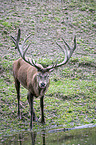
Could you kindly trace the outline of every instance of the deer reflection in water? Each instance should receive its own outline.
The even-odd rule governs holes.
[[[33,131],[29,133],[30,134],[30,138],[28,134],[26,138],[25,135],[22,134],[19,134],[19,136],[18,136],[18,141],[20,143],[20,145],[23,145],[28,140],[28,143],[30,143],[31,145],[35,145],[35,142],[37,144],[36,140],[37,132],[34,131],[34,132]],[[46,143],[45,143],[45,130],[42,130],[42,132],[41,132],[41,137],[42,137],[42,145],[45,145]],[[38,141],[38,144],[41,144],[41,140],[40,140],[40,142]],[[28,138],[27,137],[28,137]],[[41,139],[41,138],[40,139]]]

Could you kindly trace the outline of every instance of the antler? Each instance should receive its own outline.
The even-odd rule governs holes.
[[[25,55],[30,45],[30,43],[25,49],[23,53],[23,48],[25,44],[25,43],[32,34],[31,34],[26,38],[21,46],[20,47],[19,43],[21,32],[20,28],[18,31],[17,37],[17,41],[12,35],[11,38],[13,42],[16,46],[15,49],[19,49],[18,50],[20,54],[20,55],[24,61],[35,67],[41,71],[42,71],[41,67],[38,66],[38,63],[37,65],[33,59],[26,58]]]
[[[65,49],[62,48],[57,42],[56,43],[60,48],[64,54],[65,55],[64,60],[61,63],[50,66],[48,66],[47,68],[45,68],[48,71],[53,69],[62,66],[63,65],[65,65],[71,57],[74,51],[76,49],[76,36],[74,37],[74,47],[72,48],[68,45],[68,43],[62,38],[62,40],[63,40],[64,44],[66,44],[64,45]],[[65,45],[67,45],[65,46]],[[66,47],[67,46],[67,47]]]
[[[17,41],[12,35],[11,38],[12,40],[16,46],[15,48],[17,48],[23,60],[31,65],[35,67],[39,70],[43,72],[51,71],[56,68],[66,64],[72,55],[74,51],[76,48],[76,35],[74,38],[74,46],[72,49],[62,37],[62,39],[65,45],[64,44],[65,49],[64,49],[57,43],[56,43],[60,48],[64,54],[65,55],[64,59],[61,63],[46,67],[47,68],[41,68],[38,64],[37,65],[33,59],[29,59],[25,57],[26,52],[28,49],[30,45],[30,43],[24,51],[23,53],[23,48],[25,43],[32,34],[31,34],[26,38],[20,48],[19,43],[21,32],[19,28],[17,36]]]

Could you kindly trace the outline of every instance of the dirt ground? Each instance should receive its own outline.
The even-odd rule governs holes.
[[[15,54],[14,59],[17,54],[12,46],[12,43],[10,39],[10,35],[16,36],[16,35],[18,28],[21,28],[22,38],[23,40],[25,36],[33,32],[33,36],[31,38],[31,42],[32,44],[30,50],[30,54],[32,51],[32,56],[37,55],[33,58],[35,59],[39,57],[38,56],[42,58],[42,59],[46,57],[52,59],[53,56],[57,58],[58,56],[58,51],[60,51],[57,46],[56,47],[55,41],[59,40],[63,37],[72,47],[73,45],[73,38],[75,34],[77,38],[77,49],[75,53],[75,57],[81,58],[83,56],[89,57],[89,56],[96,61],[94,58],[95,58],[95,48],[96,44],[95,39],[96,34],[94,33],[96,32],[95,15],[94,17],[95,12],[94,7],[91,11],[90,5],[92,4],[88,3],[89,5],[86,4],[85,11],[83,9],[82,3],[79,2],[75,3],[70,2],[50,1],[21,1],[23,0],[17,1],[12,0],[5,1],[7,0],[1,1],[3,0],[0,1],[1,19],[1,34],[0,38],[1,42],[2,45],[0,49],[0,53],[1,57],[5,57],[3,56],[10,53],[10,58],[13,57],[12,53],[14,53]]]

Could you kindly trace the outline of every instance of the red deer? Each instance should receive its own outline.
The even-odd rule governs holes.
[[[34,97],[40,97],[41,116],[41,122],[44,123],[45,123],[44,114],[44,106],[43,102],[44,96],[49,86],[49,72],[50,72],[56,68],[66,64],[72,55],[74,51],[76,48],[76,35],[74,38],[74,46],[75,47],[71,48],[70,47],[62,37],[62,39],[64,43],[67,47],[66,46],[64,50],[57,42],[57,44],[61,49],[63,52],[65,56],[63,61],[61,63],[53,65],[51,65],[45,68],[40,64],[34,63],[36,62],[32,59],[29,59],[26,57],[25,56],[27,49],[28,51],[29,46],[24,50],[23,51],[23,47],[25,43],[30,36],[27,37],[21,46],[19,44],[20,37],[21,33],[20,29],[18,30],[17,39],[15,39],[12,35],[11,38],[12,40],[16,46],[15,48],[17,48],[20,54],[21,58],[20,58],[14,62],[13,67],[13,74],[15,82],[15,85],[17,93],[18,105],[18,117],[21,118],[20,111],[20,83],[28,90],[28,94],[27,97],[30,107],[31,118],[30,119],[30,129],[32,129],[33,125],[33,121],[37,120],[36,119],[36,118],[33,106],[33,101]]]

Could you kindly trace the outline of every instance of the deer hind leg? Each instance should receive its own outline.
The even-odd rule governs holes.
[[[18,118],[22,119],[21,118],[20,107],[20,83],[16,77],[15,79],[15,85],[17,93],[18,106]]]

